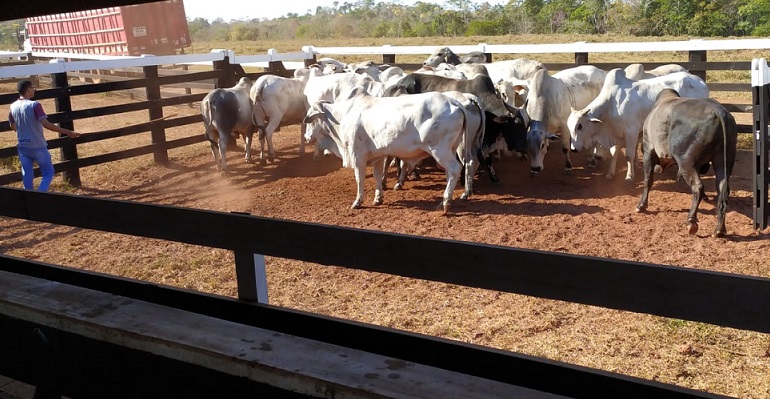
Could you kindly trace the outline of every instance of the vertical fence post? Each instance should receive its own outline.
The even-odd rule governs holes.
[[[575,64],[579,66],[582,65],[588,64],[588,53],[575,53]]]
[[[310,66],[311,65],[318,63],[317,62],[316,56],[312,45],[308,45],[310,46],[303,46],[301,51],[305,54],[304,65],[306,68]]]
[[[695,51],[689,51],[689,62],[694,63],[699,62],[703,62],[704,66],[700,69],[696,69],[694,68],[689,70],[690,73],[699,77],[705,82],[706,80],[706,68],[705,63],[707,60],[707,51],[703,50],[699,50]]]
[[[485,62],[488,63],[492,63],[493,61],[493,54],[486,51],[486,49],[487,43],[480,43],[479,46],[480,50],[485,56]]]
[[[268,62],[268,71],[277,75],[284,77],[289,77],[289,74],[282,61],[278,60],[274,60],[272,59],[274,55],[278,54],[278,50],[270,48],[267,53],[270,58]]]
[[[231,51],[225,50],[217,49],[219,50],[212,50],[212,53],[217,52],[223,52],[226,54],[223,60],[219,61],[214,61],[213,64],[214,69],[220,71],[219,76],[217,80],[216,88],[229,88],[234,86],[233,76],[234,76],[233,70],[230,63],[231,57],[230,58]]]
[[[68,141],[60,149],[60,153],[62,161],[72,161],[73,166],[69,166],[63,172],[63,179],[69,184],[76,187],[80,187],[82,183],[79,172],[79,168],[76,166],[78,157],[76,144],[72,141]],[[65,118],[70,118],[72,109],[71,100],[69,93],[67,72],[55,73],[51,75],[52,87],[62,89],[61,94],[55,98],[55,107],[57,112],[65,115]],[[67,120],[59,123],[59,127],[74,130],[74,124],[72,120]],[[64,62],[63,58],[49,61],[55,63]],[[59,137],[65,137],[60,134]]]
[[[147,100],[151,102],[149,110],[149,120],[151,121],[163,118],[163,109],[159,102],[161,99],[160,87],[158,79],[158,65],[143,66],[144,75],[147,80],[146,89],[146,94]],[[158,125],[162,122],[158,121],[151,127],[151,137],[153,146],[154,162],[161,165],[168,165],[168,155],[166,143],[165,130],[162,126]]]
[[[770,72],[765,58],[752,60],[752,85],[754,128],[753,136],[754,142],[754,154],[753,161],[754,171],[753,186],[754,190],[753,197],[754,201],[753,210],[754,229],[761,230],[767,228],[770,215],[770,206],[768,202],[768,188],[770,184],[770,175],[768,159],[768,152],[770,148],[768,142],[768,137],[770,110]]]
[[[267,304],[268,300],[267,282],[266,278],[265,259],[263,255],[251,253],[247,251],[241,251],[235,250],[236,276],[238,291],[238,298],[242,300]]]

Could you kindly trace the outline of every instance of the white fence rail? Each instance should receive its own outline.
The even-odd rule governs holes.
[[[103,56],[91,54],[83,54],[40,52],[0,52],[0,58],[22,58],[31,56],[39,58],[66,59],[71,61],[59,62],[48,65],[14,66],[0,67],[0,78],[6,78],[81,70],[177,64],[209,64],[214,61],[222,60],[224,56],[230,56],[230,62],[248,66],[267,67],[269,62],[279,61],[296,68],[306,61],[317,56],[334,55],[427,55],[432,53],[437,46],[393,46],[389,45],[362,47],[317,47],[313,45],[302,46],[301,51],[289,53],[280,53],[272,48],[264,55],[237,55],[231,50],[215,50],[208,54],[133,57],[127,56]],[[476,51],[494,54],[590,53],[639,52],[715,51],[726,50],[770,50],[770,39],[696,40],[685,41],[651,42],[594,43],[581,42],[554,44],[486,44],[449,46],[455,53],[465,53]]]

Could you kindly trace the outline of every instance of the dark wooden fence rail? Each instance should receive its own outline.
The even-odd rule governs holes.
[[[199,116],[189,116],[163,119],[164,107],[192,103],[201,100],[206,94],[190,94],[161,98],[159,87],[186,85],[201,87],[202,81],[216,80],[218,87],[231,87],[242,75],[255,79],[264,73],[246,73],[240,65],[229,63],[229,56],[222,61],[214,62],[214,69],[210,71],[172,74],[161,76],[156,65],[142,68],[145,77],[133,78],[122,75],[118,81],[80,85],[65,85],[69,77],[81,75],[77,73],[51,75],[52,89],[38,90],[37,99],[56,99],[57,111],[49,115],[51,122],[72,126],[79,120],[119,113],[148,110],[148,122],[111,130],[93,133],[74,140],[56,139],[49,141],[49,148],[60,148],[62,161],[54,165],[57,172],[65,172],[64,177],[71,185],[80,186],[79,168],[152,153],[156,163],[165,164],[168,159],[167,150],[204,141],[202,134],[170,141],[166,140],[164,129],[201,122]],[[152,141],[151,145],[83,158],[78,158],[77,144],[127,136],[151,131]],[[143,101],[74,111],[68,105],[72,96],[128,90],[144,89],[147,99]],[[678,63],[698,75],[705,78],[706,71],[733,70],[750,70],[752,62],[706,62],[706,51],[691,51],[686,62]],[[751,83],[724,83],[708,82],[711,91],[751,91]],[[575,63],[550,63],[545,65],[551,70],[560,70],[588,63],[588,53],[575,53]],[[394,54],[381,54],[383,60],[408,70],[420,68],[420,64],[398,64]],[[753,104],[725,104],[732,113],[753,113]],[[292,73],[279,62],[270,62],[268,73],[288,76]],[[0,175],[0,185],[21,181],[20,171]],[[0,159],[16,156],[16,148],[0,148]],[[627,63],[594,63],[598,68],[608,69],[627,66]],[[9,104],[17,98],[17,94],[1,94],[0,104]],[[750,133],[754,131],[752,124],[739,124],[739,132]],[[8,122],[0,120],[0,133],[11,130]],[[647,70],[665,63],[644,63]],[[315,62],[314,58],[306,60],[306,65]],[[41,173],[36,169],[37,176]]]
[[[688,320],[766,333],[770,332],[770,319],[765,316],[770,303],[770,279],[642,263],[404,235],[258,217],[246,215],[23,190],[0,187],[0,215],[15,218],[179,242],[231,250],[237,253],[253,253],[440,282]],[[558,384],[552,381],[562,381],[555,375],[533,377],[531,370],[524,377],[499,366],[499,362],[468,364],[468,360],[446,362],[469,348],[458,343],[453,351],[440,354],[416,351],[410,346],[401,349],[369,343],[366,350],[393,352],[405,360],[425,363],[571,397],[643,397],[654,394],[648,385],[627,377],[617,377],[625,384],[620,391],[609,389],[613,384],[589,388]],[[568,367],[559,372],[569,380],[596,374],[586,369]],[[558,369],[551,361],[528,358],[531,367]],[[238,262],[235,273],[250,275],[249,266]],[[652,397],[677,397],[673,393],[682,391],[669,387],[668,396],[657,391]],[[471,358],[508,357],[483,351],[484,355],[477,353]],[[524,359],[514,356],[507,361],[521,363]],[[347,336],[335,338],[342,345]],[[218,318],[216,309],[209,309],[211,314]],[[57,273],[44,273],[48,279]],[[253,290],[239,287],[239,292]],[[389,253],[386,257],[371,255]]]

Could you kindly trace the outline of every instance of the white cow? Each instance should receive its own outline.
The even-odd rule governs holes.
[[[677,64],[668,64],[657,67],[649,71],[645,71],[643,64],[636,63],[628,65],[625,69],[626,77],[633,80],[639,80],[653,78],[677,72],[688,72],[688,70]]]
[[[308,78],[286,78],[274,75],[261,75],[250,89],[250,98],[253,105],[253,122],[260,131],[259,139],[260,143],[260,162],[264,164],[267,158],[270,162],[274,161],[275,154],[272,137],[273,133],[283,126],[295,124],[301,124],[299,151],[300,154],[304,153],[304,136],[305,126],[302,122],[308,107],[304,92]],[[268,146],[267,157],[265,155],[265,140]]]
[[[201,102],[200,108],[205,128],[204,135],[209,142],[212,154],[218,170],[227,173],[226,152],[229,138],[236,138],[238,134],[243,135],[245,142],[246,160],[251,163],[251,144],[255,126],[252,121],[252,105],[248,95],[253,83],[248,77],[242,77],[236,85],[231,88],[217,88],[208,93]]]
[[[423,66],[419,69],[414,71],[414,73],[417,73],[435,75],[442,76],[455,79],[464,80],[468,80],[467,76],[463,73],[452,67],[452,69],[439,69],[435,67],[427,66]],[[447,65],[446,63],[442,65]]]
[[[705,82],[696,76],[686,72],[678,72],[654,78],[637,81],[626,78],[624,70],[618,68],[608,72],[604,85],[599,95],[583,109],[571,111],[568,123],[573,149],[579,150],[592,144],[599,145],[610,150],[613,158],[606,176],[609,180],[614,177],[618,157],[621,146],[625,148],[628,169],[625,181],[633,182],[638,139],[642,131],[644,121],[651,110],[659,93],[666,88],[676,90],[682,97],[699,98],[709,98],[709,91]]]
[[[545,69],[545,67],[541,62],[534,60],[521,58],[523,59],[506,60],[489,63],[476,63],[467,65],[482,65],[486,68],[488,76],[495,82],[505,79],[513,78],[520,79],[529,79],[538,69]],[[435,67],[442,63],[448,63],[456,66],[462,64],[461,58],[447,47],[439,47],[422,64]]]
[[[566,157],[565,164],[565,170],[572,170],[572,165],[569,153],[570,143],[567,137],[569,130],[567,126],[567,122],[571,109],[581,109],[592,101],[600,93],[607,72],[590,65],[583,65],[560,71],[552,76],[548,74],[546,70],[538,70],[531,78],[529,84],[529,91],[525,108],[530,119],[529,130],[527,137],[527,151],[530,157],[530,169],[533,174],[541,171],[544,166],[544,159],[551,141],[562,141],[562,147]],[[561,134],[561,139],[555,134]]]
[[[391,66],[380,72],[379,78],[381,82],[388,86],[398,81],[398,80],[406,75],[405,71],[400,67],[396,66]]]
[[[384,171],[384,159],[388,156],[399,157],[411,166],[431,155],[447,174],[447,184],[443,197],[444,213],[448,211],[452,198],[452,194],[461,173],[462,165],[456,158],[455,151],[465,136],[465,144],[470,144],[465,108],[457,101],[436,92],[394,97],[373,97],[361,88],[356,88],[332,103],[322,101],[314,103],[308,111],[305,121],[308,125],[305,137],[310,143],[327,136],[334,141],[345,167],[353,168],[358,187],[357,196],[351,207],[356,209],[361,207],[364,191],[364,180],[367,164],[374,164],[373,173],[376,184],[374,204],[379,206],[383,201],[382,179]],[[465,146],[466,161],[471,159],[470,145]],[[466,173],[466,188],[470,186],[467,182],[472,176]],[[468,161],[465,168],[470,170],[472,166]]]

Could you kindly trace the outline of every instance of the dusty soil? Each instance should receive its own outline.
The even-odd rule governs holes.
[[[502,181],[494,186],[485,176],[477,176],[474,195],[469,202],[455,201],[449,217],[436,211],[445,183],[444,173],[435,169],[424,169],[422,180],[408,182],[404,191],[386,191],[384,205],[372,206],[374,184],[369,172],[364,209],[350,210],[356,191],[352,169],[342,169],[340,160],[330,156],[315,163],[311,151],[298,155],[299,129],[292,125],[275,134],[278,162],[266,165],[244,163],[242,152],[231,152],[228,159],[233,173],[225,178],[216,172],[207,143],[171,151],[168,167],[154,165],[150,156],[82,169],[83,187],[72,189],[55,179],[54,190],[104,198],[113,198],[212,210],[247,212],[255,215],[433,237],[653,263],[770,278],[769,242],[767,232],[755,234],[751,219],[751,152],[741,150],[731,182],[732,193],[727,214],[727,238],[709,238],[715,222],[713,201],[701,204],[701,229],[696,236],[687,236],[684,225],[692,194],[672,169],[656,177],[648,214],[633,212],[641,191],[641,170],[637,168],[637,183],[630,187],[623,180],[625,166],[620,169],[614,182],[605,180],[606,161],[595,171],[585,170],[585,154],[572,157],[577,167],[567,176],[562,169],[563,157],[556,144],[550,150],[543,173],[532,179],[526,162],[504,157],[495,164]],[[770,336],[703,324],[535,298],[311,264],[278,258],[267,258],[269,297],[272,304],[519,352],[741,398],[770,398]],[[236,295],[233,253],[207,248],[5,218],[0,218],[0,253],[230,296]],[[75,127],[82,132],[97,131],[147,120],[143,112],[84,121]],[[169,130],[170,138],[202,134],[202,126],[195,125]],[[98,97],[80,100],[75,108],[85,108],[114,100]],[[150,140],[139,136],[110,144],[108,150]],[[106,143],[83,148],[80,155],[108,151]],[[704,179],[708,195],[715,196],[714,178],[712,173]],[[195,108],[176,107],[176,114],[196,113]],[[264,232],[242,232],[258,239]]]

